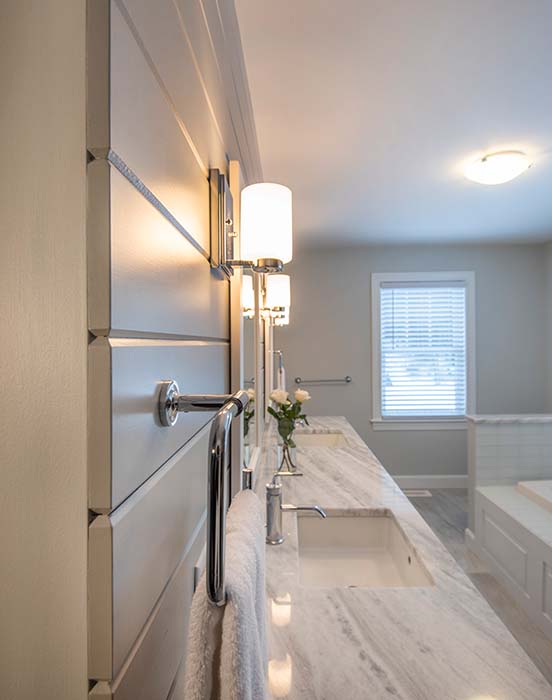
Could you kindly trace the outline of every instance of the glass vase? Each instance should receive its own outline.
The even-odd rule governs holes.
[[[279,437],[277,445],[277,472],[288,475],[299,475],[300,473],[297,468],[296,453],[296,448],[290,446]]]

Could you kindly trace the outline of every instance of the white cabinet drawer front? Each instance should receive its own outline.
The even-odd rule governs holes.
[[[213,417],[213,412],[181,413],[176,424],[171,428],[161,426],[158,417],[159,382],[170,379],[176,380],[182,393],[225,393],[228,389],[228,345],[224,343],[212,343],[197,341],[176,341],[113,339],[98,338],[89,347],[89,507],[96,512],[107,513],[114,509],[177,451]]]
[[[526,549],[522,544],[518,542],[491,516],[484,509],[482,513],[483,537],[483,546],[513,583],[517,585],[521,590],[527,593],[528,557]]]
[[[116,335],[130,337],[143,334],[222,339],[229,338],[229,284],[212,270],[208,261],[116,168],[104,160],[97,160],[88,165],[88,270],[89,328],[97,335]],[[202,208],[209,213],[209,200],[206,192]]]
[[[190,609],[194,582],[194,565],[198,558],[204,543],[204,526],[198,534],[188,552],[180,563],[147,622],[131,652],[118,677],[112,682],[99,682],[92,690],[89,697],[94,700],[166,700],[169,691],[185,652]]]
[[[207,478],[209,426],[206,426],[190,443],[176,454],[137,491],[110,515],[99,516],[90,526],[90,550],[93,554],[90,563],[90,618],[97,633],[90,635],[90,663],[93,677],[108,680],[116,676],[188,545],[195,540],[205,518]],[[109,597],[108,605],[102,604],[101,596],[96,589]]]

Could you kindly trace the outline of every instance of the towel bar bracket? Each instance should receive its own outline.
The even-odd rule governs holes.
[[[243,391],[234,395],[228,394],[180,394],[179,387],[175,380],[165,380],[160,383],[159,400],[159,419],[163,427],[172,427],[177,423],[179,412],[210,412],[219,410],[229,401],[234,402],[241,411],[247,402],[243,403]]]

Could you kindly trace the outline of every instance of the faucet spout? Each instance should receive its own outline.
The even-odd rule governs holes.
[[[317,505],[301,505],[297,506],[288,504],[284,504],[280,507],[282,511],[312,511],[318,513],[322,518],[326,518],[327,515],[323,508]]]
[[[266,524],[267,528],[266,543],[273,545],[281,544],[285,538],[283,534],[282,515],[283,511],[309,511],[316,512],[320,517],[324,518],[328,517],[326,513],[319,505],[300,505],[282,504],[282,485],[278,475],[275,475],[273,482],[266,485],[266,504],[267,520]]]

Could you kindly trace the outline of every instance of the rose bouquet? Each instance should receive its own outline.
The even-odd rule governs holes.
[[[308,425],[308,420],[303,408],[303,404],[311,398],[308,392],[298,388],[294,393],[294,399],[293,403],[289,398],[289,393],[284,390],[275,390],[271,392],[270,398],[276,405],[276,407],[269,406],[268,411],[274,418],[277,422],[278,428],[278,433],[283,443],[283,454],[279,470],[286,464],[290,472],[297,468],[291,457],[290,449],[296,447],[293,437],[297,422],[302,421]]]
[[[247,391],[249,398],[249,402],[246,407],[244,411],[244,439],[247,439],[249,433],[250,425],[251,420],[254,418],[255,412],[254,404],[255,398],[255,390],[250,388]]]

